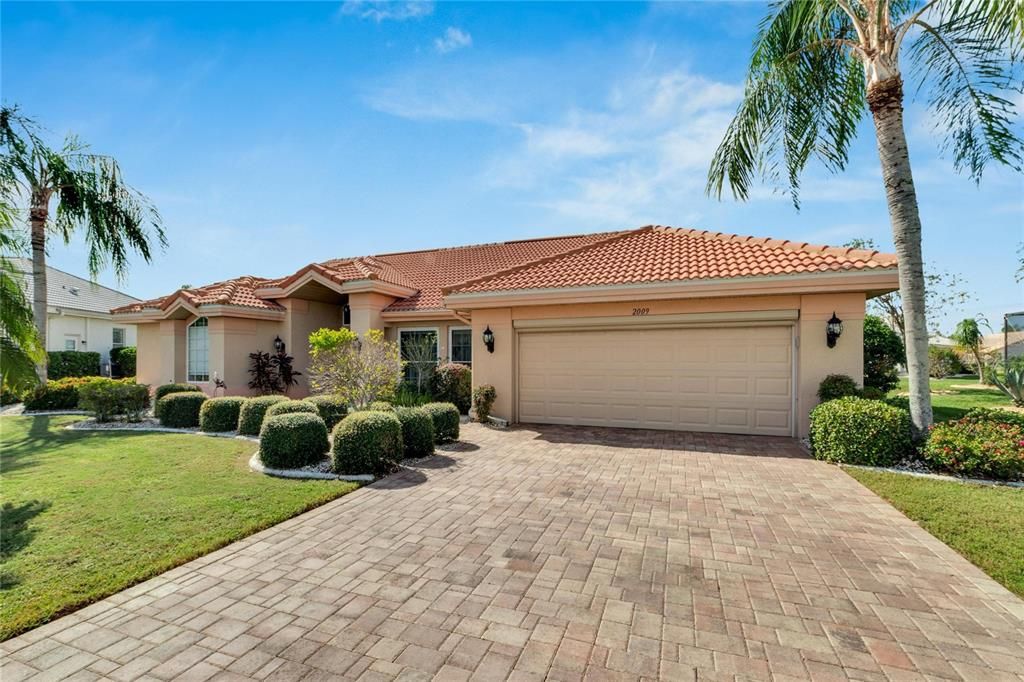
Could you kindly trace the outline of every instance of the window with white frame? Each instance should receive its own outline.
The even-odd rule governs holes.
[[[399,334],[399,343],[401,359],[406,362],[404,370],[404,381],[412,388],[421,392],[429,390],[429,383],[431,374],[438,361],[438,329],[400,329]]]
[[[121,348],[125,346],[125,342],[126,332],[125,328],[114,327],[112,330],[112,348]]]
[[[187,381],[202,382],[209,381],[209,348],[208,319],[202,316],[190,324],[187,329]]]
[[[452,362],[457,363],[464,364],[468,366],[472,366],[472,330],[469,328],[450,328],[449,333],[449,355]]]
[[[77,350],[77,339],[72,336],[66,336],[64,340],[64,349],[67,351],[73,351]]]

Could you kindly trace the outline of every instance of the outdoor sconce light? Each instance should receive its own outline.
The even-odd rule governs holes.
[[[838,339],[841,335],[843,328],[842,322],[836,315],[834,311],[832,317],[826,322],[826,331],[827,345],[830,349],[835,347]]]
[[[280,354],[284,352],[285,348],[285,343],[281,340],[279,336],[276,336],[273,345],[276,353]]]
[[[482,335],[482,339],[489,353],[494,353],[494,333],[490,329],[488,325]]]

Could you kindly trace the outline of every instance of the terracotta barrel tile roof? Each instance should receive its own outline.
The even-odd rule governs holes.
[[[822,246],[786,241],[693,230],[650,226],[634,230],[526,240],[332,260],[311,264],[287,277],[272,279],[244,276],[113,309],[119,313],[166,310],[179,298],[193,306],[226,305],[268,310],[283,310],[274,300],[257,296],[257,291],[288,286],[312,270],[338,284],[361,280],[376,280],[413,289],[416,293],[393,302],[386,311],[419,311],[444,309],[443,297],[450,293],[609,285],[874,269],[896,267],[896,256],[875,251]]]

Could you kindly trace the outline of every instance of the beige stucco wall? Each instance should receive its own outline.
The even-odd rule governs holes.
[[[137,335],[136,339],[137,351],[137,370],[136,377],[138,382],[154,386],[162,383],[161,360],[161,345],[160,322],[137,324]]]
[[[290,392],[297,396],[308,395],[310,391],[308,374],[309,354],[309,337],[312,332],[322,328],[336,329],[342,327],[342,308],[338,304],[300,299],[284,299],[279,301],[289,312],[281,327],[281,338],[286,344],[286,351],[294,357],[294,367],[303,374],[297,378],[299,382]]]
[[[816,392],[821,379],[829,373],[845,373],[862,382],[863,372],[862,342],[863,338],[864,294],[822,294],[805,296],[793,295],[617,302],[479,309],[473,311],[473,384],[494,384],[497,394],[493,415],[507,419],[515,419],[516,339],[513,324],[517,320],[593,317],[633,317],[634,309],[647,309],[647,313],[635,319],[651,323],[658,315],[701,313],[787,310],[800,312],[796,325],[798,341],[797,359],[796,412],[798,435],[806,436],[808,425],[807,413],[817,403]],[[844,322],[844,332],[835,349],[826,348],[825,323],[834,310]],[[488,353],[480,337],[488,325],[495,334],[495,351]]]
[[[349,294],[350,320],[350,328],[360,336],[370,329],[384,329],[389,326],[380,313],[394,301],[394,297],[369,292]]]

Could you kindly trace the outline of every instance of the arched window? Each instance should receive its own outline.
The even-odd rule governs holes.
[[[209,351],[208,322],[207,318],[201,317],[190,324],[187,329],[187,380],[194,382],[204,382],[209,381],[209,368],[208,355]]]

